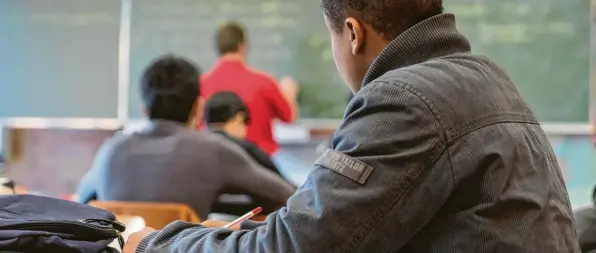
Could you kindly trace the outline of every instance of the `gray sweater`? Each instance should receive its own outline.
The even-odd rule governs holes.
[[[154,121],[142,129],[131,133],[120,133],[105,142],[98,152],[92,168],[82,180],[78,192],[81,202],[85,203],[92,199],[107,200],[186,203],[196,210],[202,219],[206,219],[218,197],[222,192],[247,194],[262,199],[273,206],[282,207],[295,189],[279,176],[259,165],[240,148],[222,136],[194,131],[174,122]]]

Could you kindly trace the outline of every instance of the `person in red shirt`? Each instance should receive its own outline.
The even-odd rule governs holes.
[[[204,90],[204,98],[208,99],[211,95],[223,91],[231,91],[237,94],[247,106],[250,112],[251,121],[248,126],[246,139],[254,143],[268,154],[273,155],[278,151],[279,147],[273,137],[272,130],[272,121],[278,119],[286,123],[292,123],[296,120],[298,109],[296,100],[298,89],[297,83],[290,78],[282,79],[279,86],[276,80],[271,76],[263,72],[249,67],[245,62],[247,55],[247,43],[243,27],[236,23],[230,22],[221,26],[218,30],[216,39],[219,53],[221,57],[216,63],[213,69],[201,77],[201,84]]]
[[[297,117],[299,108],[297,102],[298,86],[296,81],[290,77],[283,77],[279,83],[270,75],[250,67],[246,64],[248,45],[245,31],[242,25],[235,22],[228,22],[219,27],[216,36],[217,47],[220,57],[211,71],[201,76],[202,95],[205,102],[214,94],[225,91],[231,91],[238,95],[247,106],[251,120],[247,127],[246,140],[255,144],[269,155],[283,176],[297,185],[302,185],[311,169],[311,165],[286,152],[281,151],[273,135],[273,122],[277,119],[287,123],[294,123]],[[200,121],[203,129],[205,123]]]

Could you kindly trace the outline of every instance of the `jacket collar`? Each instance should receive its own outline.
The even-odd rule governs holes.
[[[437,15],[427,19],[419,23],[405,31],[388,44],[373,62],[363,80],[363,87],[387,72],[396,69],[424,62],[432,59],[457,53],[471,53],[471,47],[469,42],[466,37],[457,30],[455,22],[455,15],[447,13]]]

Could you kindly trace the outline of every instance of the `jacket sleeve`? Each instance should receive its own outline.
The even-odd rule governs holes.
[[[593,205],[588,207],[585,207],[575,211],[574,218],[576,226],[576,230],[580,247],[582,252],[589,252],[592,250],[596,250],[596,209]]]
[[[78,198],[78,202],[86,204],[91,201],[97,199],[97,193],[98,181],[100,177],[105,171],[108,162],[110,153],[110,142],[106,141],[98,150],[95,157],[91,168],[85,175],[82,179],[78,187],[77,192]]]
[[[77,193],[78,197],[78,202],[85,204],[89,203],[90,201],[95,200],[97,199],[97,195],[95,183],[97,179],[97,177],[93,174],[97,173],[91,169],[83,178],[80,183],[78,187]]]
[[[398,252],[423,227],[431,220],[450,195],[454,187],[453,173],[446,152],[446,145],[439,121],[434,115],[430,105],[415,91],[404,85],[376,82],[365,86],[349,104],[344,121],[336,133],[333,142],[334,153],[342,154],[335,162],[341,166],[326,166],[318,165],[307,181],[289,200],[286,207],[269,216],[264,224],[253,230],[243,230],[235,232],[223,229],[216,230],[195,226],[191,227],[177,223],[171,224],[162,231],[144,239],[146,247],[140,246],[138,252],[192,252],[196,253],[219,252],[339,252],[343,253],[366,252]],[[372,167],[372,171],[368,177],[354,174],[354,164],[362,162]]]

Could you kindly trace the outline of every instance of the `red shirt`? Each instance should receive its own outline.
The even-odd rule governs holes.
[[[249,111],[251,120],[248,126],[246,139],[254,143],[270,155],[276,152],[279,147],[277,143],[273,138],[272,121],[277,118],[285,122],[290,123],[292,119],[292,112],[290,106],[282,95],[274,78],[268,75],[263,72],[252,69],[239,60],[222,58],[217,62],[212,70],[201,77],[201,96],[207,100],[212,95],[218,92],[225,91],[233,91],[240,97],[247,106]]]

